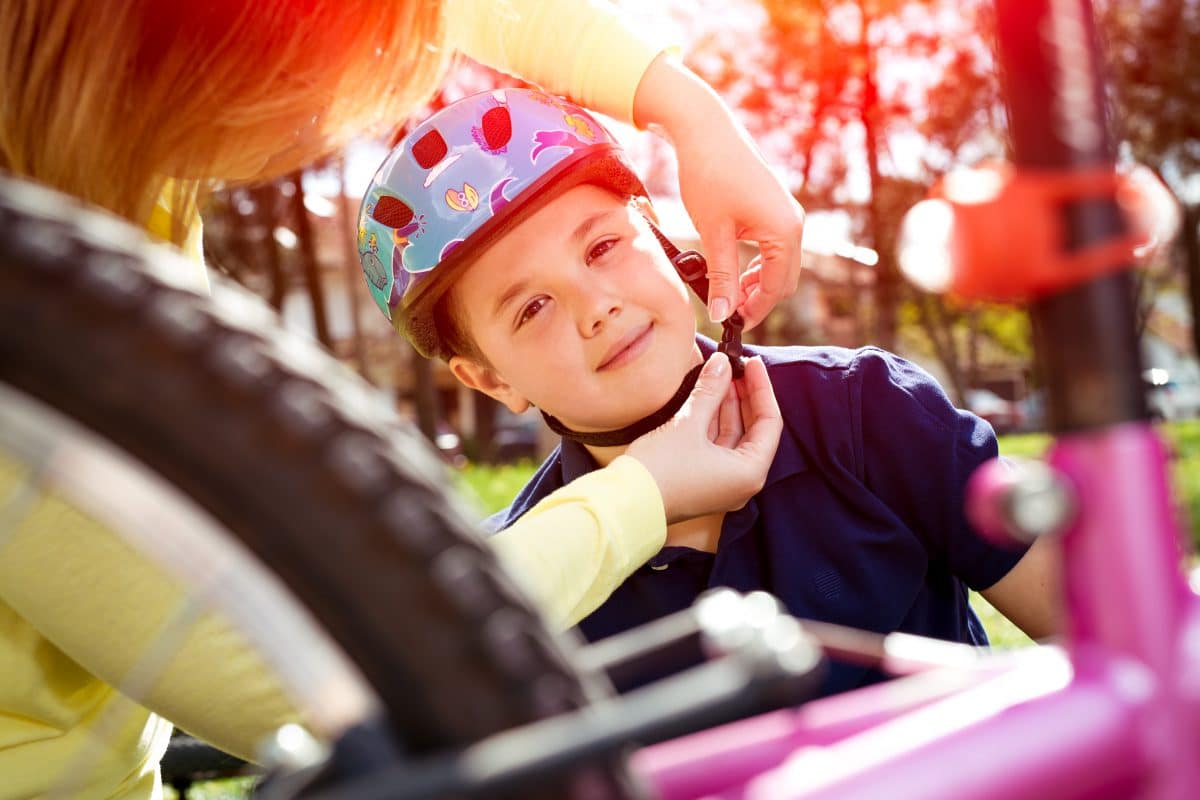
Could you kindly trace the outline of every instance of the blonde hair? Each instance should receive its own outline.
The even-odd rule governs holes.
[[[168,179],[173,187],[174,241],[181,244],[201,187],[212,182],[247,182],[277,177],[334,151],[355,135],[395,125],[431,94],[447,63],[442,2],[436,0],[238,0],[23,0],[0,3],[0,169],[39,181],[106,208],[140,225],[145,225]]]

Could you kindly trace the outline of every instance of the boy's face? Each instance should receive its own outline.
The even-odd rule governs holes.
[[[702,359],[695,342],[695,321],[687,289],[634,205],[601,188],[585,185],[573,188],[521,222],[485,252],[455,284],[455,303],[466,328],[488,365],[461,356],[451,359],[450,368],[463,383],[491,395],[518,413],[533,404],[576,430],[593,431],[621,428],[659,409],[672,397],[688,370]]]

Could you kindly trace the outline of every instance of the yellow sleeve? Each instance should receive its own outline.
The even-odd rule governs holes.
[[[129,737],[117,740],[109,726],[127,724],[126,713],[153,724],[148,711],[137,712],[131,703],[112,720],[96,712],[96,695],[109,698],[109,686],[126,687],[141,705],[224,750],[251,759],[263,737],[285,722],[301,721],[274,672],[251,643],[218,612],[194,611],[181,587],[117,535],[72,504],[51,493],[42,496],[5,537],[0,561],[0,607],[6,605],[16,613],[11,630],[0,629],[0,677],[25,664],[40,664],[18,697],[9,697],[9,686],[0,686],[0,732],[6,732],[5,720],[15,707],[22,710],[16,718],[34,719],[72,735],[47,742],[31,728],[28,747],[63,748],[62,759],[78,757],[67,749],[91,738],[112,745],[103,765],[122,778],[139,764],[155,764],[158,753],[148,752],[144,734],[122,728]],[[89,690],[62,691],[48,669],[70,672]],[[4,462],[0,456],[0,489],[8,482]],[[15,620],[22,620],[36,631],[36,636],[20,627]],[[147,664],[156,664],[156,675],[146,675]]]
[[[664,546],[666,533],[666,520],[661,496],[649,472],[635,459],[622,455],[607,467],[573,481],[542,500],[513,525],[490,539],[504,564],[533,597],[552,626],[563,628],[574,625],[600,605],[628,576]]]
[[[198,214],[187,224],[187,238],[182,247],[183,253],[197,265],[193,275],[196,289],[205,294],[209,294],[210,286],[204,260],[203,247],[203,232],[201,219]],[[165,242],[170,240],[173,217],[170,200],[174,187],[169,180],[164,187],[152,212],[146,227],[148,233],[155,239]]]
[[[448,0],[446,7],[448,34],[451,45],[480,62],[538,84],[549,91],[569,97],[584,106],[632,124],[634,98],[640,80],[656,56],[668,46],[633,28],[623,17],[619,7],[606,0]]]

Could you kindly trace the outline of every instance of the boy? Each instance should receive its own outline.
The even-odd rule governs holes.
[[[564,440],[499,520],[506,527],[547,493],[617,457],[634,437],[672,415],[714,344],[697,335],[688,290],[652,226],[646,193],[618,146],[597,122],[577,106],[537,92],[507,90],[461,99],[413,130],[385,161],[364,201],[359,233],[364,269],[380,307],[423,355],[444,357],[458,380],[519,412],[536,405]],[[914,365],[879,349],[748,348],[747,384],[763,385],[769,372],[786,427],[763,489],[740,511],[682,521],[668,527],[667,546],[579,625],[591,641],[685,608],[710,586],[770,590],[796,615],[882,632],[897,630],[983,645],[987,637],[967,603],[967,586],[975,587],[1035,638],[1052,631],[1044,546],[1024,554],[992,548],[969,530],[963,514],[963,485],[975,466],[996,455],[995,437],[985,422],[952,406],[935,382]],[[838,664],[826,684],[830,692],[853,688],[874,677],[864,668]],[[743,277],[743,290],[753,288],[756,272]]]

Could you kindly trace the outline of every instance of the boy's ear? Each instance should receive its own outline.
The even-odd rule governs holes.
[[[507,407],[513,413],[520,414],[530,407],[530,402],[507,383],[502,378],[494,369],[469,358],[461,356],[452,356],[448,365],[452,373],[458,381],[469,388],[479,391],[491,397]]]

